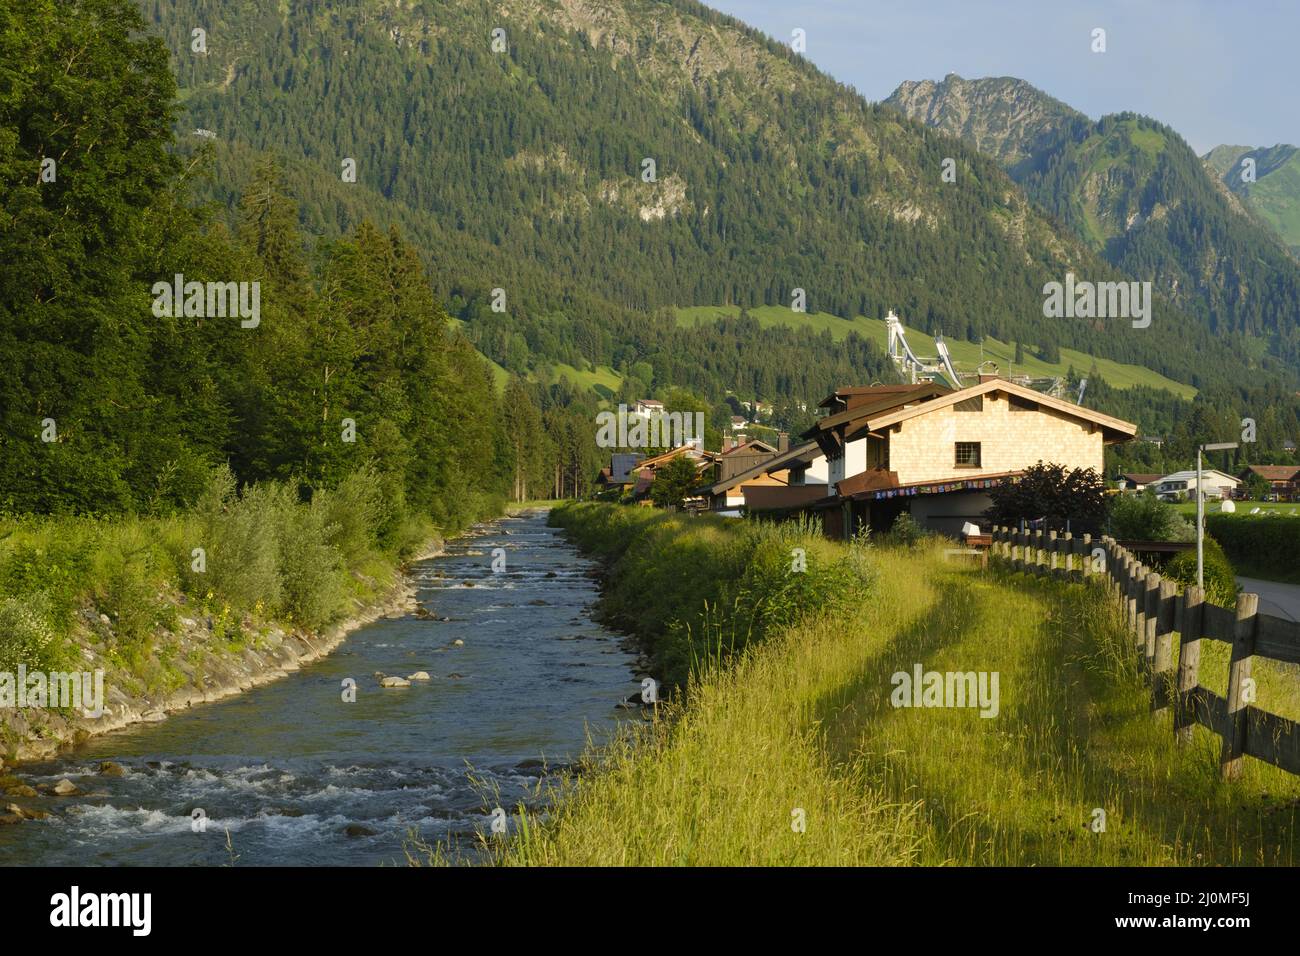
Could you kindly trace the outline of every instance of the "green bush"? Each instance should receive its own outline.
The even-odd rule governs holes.
[[[887,532],[880,536],[881,543],[894,544],[910,547],[915,546],[931,536],[931,532],[927,531],[920,526],[909,512],[903,512],[898,514]]]
[[[128,519],[104,529],[91,560],[92,600],[98,610],[109,617],[118,640],[126,643],[146,645],[156,628],[166,628],[174,621],[175,613],[166,593],[174,581],[171,563],[154,529],[136,520]]]
[[[1225,514],[1207,515],[1207,528],[1221,543],[1225,552],[1236,562],[1294,573],[1300,566],[1300,518],[1271,512],[1257,515]]]
[[[342,555],[329,541],[332,529],[328,523],[328,503],[298,505],[288,488],[277,488],[278,505],[276,509],[278,546],[278,568],[281,598],[278,607],[292,624],[315,629],[327,623],[340,611],[346,596],[346,576]]]
[[[1194,539],[1195,526],[1187,521],[1172,507],[1158,500],[1153,491],[1148,491],[1138,494],[1121,494],[1112,499],[1109,518],[1111,536],[1121,540],[1164,541],[1184,541]]]
[[[1203,575],[1207,601],[1222,607],[1234,607],[1238,590],[1235,578],[1235,571],[1223,549],[1215,539],[1206,535],[1203,544]],[[1178,553],[1166,566],[1166,575],[1186,585],[1194,585],[1196,581],[1197,552],[1193,549]]]
[[[30,670],[48,671],[56,669],[60,657],[58,628],[52,623],[53,614],[48,596],[41,592],[30,592],[22,598],[0,598],[0,671],[16,672],[21,664]]]
[[[369,554],[378,544],[382,530],[389,528],[398,510],[387,498],[384,483],[376,470],[371,466],[365,466],[343,478],[336,488],[319,491],[313,498],[312,506],[321,512],[326,530],[326,541],[341,554],[354,561]]]
[[[278,569],[278,510],[287,506],[282,490],[273,484],[254,486],[238,495],[233,474],[223,467],[215,473],[209,486],[196,504],[198,540],[185,543],[183,583],[185,590],[200,601],[216,601],[228,604],[238,612],[252,611],[259,603],[266,608],[280,607],[282,597],[281,579]],[[206,571],[194,572],[189,557],[194,547],[205,550]]]

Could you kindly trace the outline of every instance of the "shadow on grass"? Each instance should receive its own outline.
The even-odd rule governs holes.
[[[922,801],[929,832],[924,861],[932,863],[1031,865],[1290,864],[1295,860],[1295,828],[1300,780],[1253,761],[1241,781],[1229,785],[1218,781],[1215,739],[1202,732],[1188,749],[1175,746],[1170,714],[1150,714],[1150,693],[1136,672],[1136,651],[1105,596],[1094,590],[998,571],[983,574],[955,567],[937,569],[933,586],[943,597],[890,636],[862,665],[855,676],[818,700],[814,708],[833,761],[881,782],[898,799]],[[997,718],[983,719],[973,710],[894,708],[890,701],[893,673],[910,671],[917,662],[926,670],[999,671],[1002,707]],[[1104,810],[1105,832],[1091,829]]]

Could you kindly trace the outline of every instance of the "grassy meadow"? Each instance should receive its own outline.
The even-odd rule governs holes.
[[[762,602],[769,587],[786,610],[729,655],[696,654],[683,692],[645,723],[592,750],[587,773],[550,791],[546,813],[517,815],[512,838],[487,850],[502,865],[1295,865],[1300,780],[1250,758],[1240,781],[1218,780],[1218,738],[1197,727],[1192,745],[1176,747],[1169,714],[1154,715],[1119,616],[1099,590],[946,560],[940,542],[824,542],[810,528],[758,529],[748,523],[671,516],[615,506],[581,505],[556,513],[583,547],[611,562],[606,604],[614,618],[641,615],[635,629],[656,656],[707,616],[699,611],[712,594],[734,598],[741,592],[726,581],[749,574],[746,600]],[[999,713],[986,719],[974,708],[894,708],[891,676],[918,663],[926,670],[998,672]],[[808,573],[823,580],[795,597],[777,576],[751,573],[746,554],[766,555],[806,547]],[[1300,688],[1295,677],[1256,662],[1260,706],[1285,716],[1300,717]],[[1206,647],[1201,681],[1221,692],[1226,681],[1226,651]],[[831,567],[853,567],[847,598],[824,603],[818,596],[826,586],[845,587]],[[428,853],[432,862],[448,861],[442,849]]]
[[[1170,379],[1148,368],[1093,356],[1068,348],[1060,348],[1060,363],[1047,363],[1038,358],[1032,343],[1025,343],[1023,362],[1015,363],[1015,345],[987,337],[982,346],[950,335],[945,340],[959,371],[973,371],[982,360],[995,361],[1004,375],[1020,374],[1041,377],[1065,375],[1071,365],[1079,375],[1087,375],[1095,361],[1099,373],[1109,385],[1121,389],[1141,385],[1162,389],[1189,400],[1197,395],[1197,388]],[[827,330],[838,341],[853,331],[874,342],[884,351],[889,340],[885,320],[858,316],[851,320],[827,313],[797,313],[783,306],[757,306],[747,312],[762,325],[787,325],[805,328],[817,334]],[[738,306],[694,306],[678,308],[676,314],[680,324],[693,325],[739,314]],[[912,327],[905,325],[909,343],[919,357],[933,356],[935,351],[932,337]]]

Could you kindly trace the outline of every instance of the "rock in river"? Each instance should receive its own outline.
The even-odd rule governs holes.
[[[396,688],[411,687],[411,681],[398,677],[386,677],[379,681],[382,688]]]
[[[55,795],[62,796],[71,796],[80,794],[81,790],[69,780],[65,778],[54,785],[52,791]]]

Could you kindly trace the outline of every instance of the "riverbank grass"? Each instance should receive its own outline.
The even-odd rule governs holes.
[[[1168,714],[1150,713],[1150,693],[1136,673],[1136,653],[1109,602],[1099,590],[947,561],[940,544],[924,540],[915,546],[820,543],[824,557],[859,555],[870,581],[847,606],[806,608],[797,619],[748,644],[725,666],[704,667],[689,680],[679,711],[592,754],[595,770],[551,792],[545,815],[517,817],[513,839],[488,850],[499,864],[1134,865],[1295,864],[1300,780],[1252,759],[1239,781],[1218,780],[1218,739],[1198,728],[1191,746],[1177,747]],[[592,549],[613,557],[608,594],[618,596],[630,578],[673,574],[646,564],[669,557],[662,516],[606,519],[566,508],[557,518],[574,526],[580,542],[617,527]],[[926,671],[998,673],[998,716],[983,718],[975,707],[896,707],[891,699],[897,673],[911,673],[917,663]],[[735,525],[678,530],[693,541],[695,567],[725,567],[725,551],[749,529]],[[1261,702],[1285,715],[1299,704],[1294,677],[1257,664]],[[1201,666],[1204,683],[1226,679],[1226,663],[1208,652]],[[686,602],[676,602],[659,620],[691,613]],[[644,551],[646,537],[660,539],[658,548]]]
[[[182,617],[209,621],[213,649],[240,649],[270,625],[314,631],[379,598],[391,586],[399,561],[436,535],[431,523],[389,514],[377,476],[364,468],[305,504],[288,485],[268,483],[237,491],[229,471],[220,471],[194,509],[177,515],[154,517],[0,517],[0,670],[53,671],[84,664],[75,635],[93,636],[113,667],[140,679],[151,692],[171,690],[180,678],[168,654],[167,635],[177,630]]]

